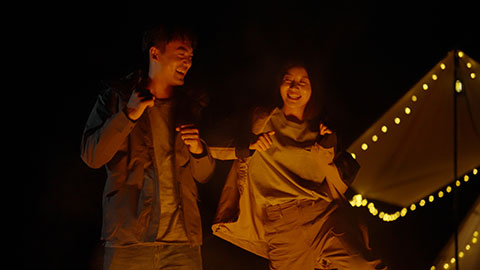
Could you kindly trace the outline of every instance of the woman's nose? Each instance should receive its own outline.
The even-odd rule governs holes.
[[[293,81],[291,82],[289,87],[292,88],[298,89],[298,83],[295,81]]]

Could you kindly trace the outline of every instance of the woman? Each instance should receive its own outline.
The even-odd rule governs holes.
[[[366,234],[362,233],[358,226],[346,220],[345,213],[347,209],[344,194],[355,175],[359,165],[346,153],[335,153],[336,143],[336,135],[325,125],[319,122],[317,101],[318,91],[312,83],[305,64],[289,64],[282,73],[279,90],[282,105],[269,111],[257,110],[254,116],[252,131],[256,136],[245,152],[240,149],[212,148],[212,155],[219,159],[235,159],[221,196],[215,222],[212,227],[214,234],[270,261],[270,269],[381,269],[379,260],[370,259]]]

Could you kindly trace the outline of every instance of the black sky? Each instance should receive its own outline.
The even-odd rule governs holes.
[[[329,4],[320,3],[310,4],[273,2],[269,5],[242,1],[237,4],[197,4],[190,6],[185,3],[167,5],[110,7],[106,8],[88,4],[66,7],[35,16],[33,45],[38,51],[36,69],[41,76],[37,88],[31,90],[35,118],[25,127],[36,136],[24,139],[34,142],[28,152],[27,161],[34,176],[25,186],[24,229],[33,235],[23,240],[33,243],[27,250],[34,250],[34,265],[43,265],[51,269],[101,269],[101,244],[99,239],[101,224],[101,195],[105,178],[105,171],[90,169],[80,161],[79,146],[83,127],[100,88],[101,80],[126,74],[132,69],[139,54],[142,29],[153,17],[195,24],[199,34],[199,44],[187,82],[206,89],[211,97],[210,111],[214,112],[218,123],[233,119],[249,105],[261,102],[268,92],[267,79],[285,54],[301,52],[328,67],[331,84],[329,96],[345,145],[349,144],[373,123],[413,85],[452,49],[460,49],[476,61],[480,61],[479,16],[470,4],[457,1],[449,3],[407,4],[395,0],[387,6],[359,1],[346,1]],[[451,199],[447,199],[395,223],[383,223],[366,213],[365,217],[373,230],[373,243],[393,269],[429,269],[433,259],[452,231],[449,220]],[[267,262],[210,235],[209,226],[229,163],[220,162],[211,183],[201,187],[205,243],[204,247],[205,269],[267,269]],[[462,211],[467,211],[480,189],[478,175],[469,190],[460,194]],[[223,131],[228,135],[230,126]],[[215,144],[215,135],[210,140]]]

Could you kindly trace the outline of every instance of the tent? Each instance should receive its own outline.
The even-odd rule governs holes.
[[[357,193],[350,202],[354,206],[367,206],[372,214],[386,221],[393,221],[405,215],[419,206],[432,202],[468,182],[471,177],[478,174],[480,163],[480,65],[461,51],[453,50],[434,67],[347,149],[361,166],[352,188]],[[459,269],[480,269],[480,244],[477,244],[480,228],[480,195],[474,206],[463,222],[458,231],[439,255],[431,269],[455,269],[455,262],[461,263]],[[374,203],[368,200],[384,202],[394,206],[398,206],[400,210],[394,213],[386,213],[376,208]],[[455,242],[458,243],[458,252],[455,256]]]
[[[360,162],[361,168],[353,184],[352,188],[364,197],[404,207],[428,197],[451,183],[455,178],[477,172],[480,164],[480,65],[461,51],[451,51],[376,122],[347,149]],[[456,155],[456,176],[454,176],[454,159]],[[454,114],[456,117],[456,128],[454,128]],[[456,138],[453,137],[456,129]]]

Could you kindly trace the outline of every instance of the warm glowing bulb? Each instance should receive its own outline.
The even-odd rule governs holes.
[[[433,202],[434,200],[434,196],[432,195],[430,195],[428,199],[430,201],[428,202]]]
[[[419,203],[419,205],[423,207],[426,203],[425,200],[422,199]]]
[[[460,251],[458,255],[460,257],[458,258],[463,258],[464,256],[464,252],[462,251]]]
[[[456,260],[455,258],[451,258],[450,261],[451,264],[453,264],[457,261]]]
[[[458,93],[462,92],[463,88],[463,85],[461,81],[460,80],[456,80],[455,85],[455,89],[457,93]]]
[[[441,69],[444,70],[446,69],[446,65],[443,63],[441,63],[440,66]]]
[[[479,241],[478,240],[475,236],[473,239],[472,237],[472,243],[475,244]]]
[[[403,218],[407,213],[408,210],[405,208],[404,207],[401,211],[401,213],[400,213]]]
[[[470,176],[466,175],[464,177],[464,182],[468,182],[469,181],[469,177]]]
[[[449,186],[447,186],[446,189],[447,193],[450,193],[452,190],[453,189]]]
[[[406,107],[405,110],[405,114],[409,115],[411,113],[411,109],[408,107]]]
[[[400,124],[400,118],[398,117],[397,116],[394,120],[395,124],[398,124],[396,125]]]
[[[437,80],[438,78],[439,77],[435,74],[432,74],[432,78],[433,80]]]
[[[449,269],[449,264],[447,263],[446,262],[443,266],[444,269]]]
[[[355,159],[356,159],[356,154],[352,153],[351,152],[351,156]]]
[[[455,184],[456,184],[457,188],[458,187],[462,184],[461,183],[458,179]]]
[[[470,72],[470,75],[471,79],[475,79],[476,78],[476,74],[472,72],[471,74]]]
[[[470,244],[467,244],[465,248],[468,252],[471,248]]]
[[[378,140],[378,136],[377,135],[373,135],[372,137],[372,141],[375,142],[379,141]]]
[[[429,86],[428,88],[428,84],[424,83],[422,86],[423,90],[428,90]]]
[[[415,102],[417,101],[417,97],[414,95],[412,95],[411,99],[414,103]]]
[[[365,207],[366,206],[368,202],[367,199],[363,199],[361,202],[361,205]]]
[[[381,127],[381,131],[384,133],[386,133],[388,130],[387,125],[386,127],[385,125]]]
[[[411,204],[410,209],[412,211],[416,210],[416,205],[415,204]]]
[[[478,237],[479,233],[478,231],[474,231],[473,235],[474,237]]]
[[[478,171],[475,167],[475,169],[473,169],[473,173],[475,176],[478,172]]]
[[[361,147],[362,149],[362,150],[366,151],[368,149],[368,145],[365,143],[363,143]]]
[[[461,58],[465,55],[464,54],[462,51],[458,51],[458,57]]]
[[[438,197],[441,198],[445,195],[444,194],[443,191],[439,191],[438,193]]]
[[[435,270],[437,268],[435,266],[431,266],[430,270]]]
[[[472,66],[471,62],[467,62],[467,64],[466,65],[469,70]]]

